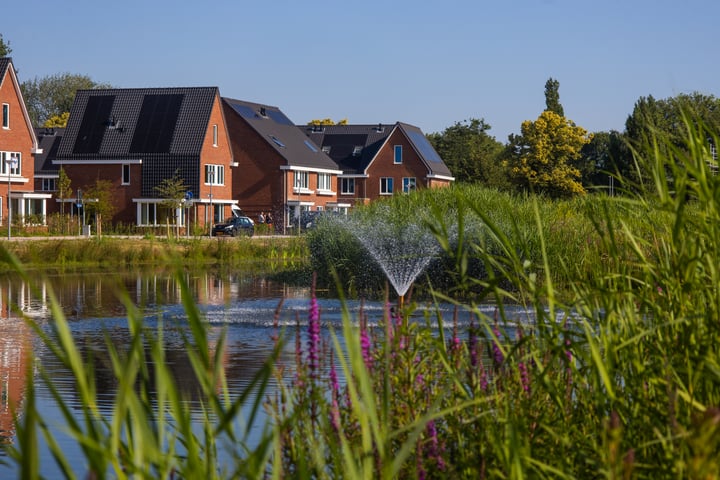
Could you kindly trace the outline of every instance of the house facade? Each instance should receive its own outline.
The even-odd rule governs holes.
[[[50,194],[35,192],[34,177],[35,161],[33,157],[41,152],[21,92],[15,69],[10,57],[0,58],[0,193],[4,190],[4,194],[0,194],[0,223],[6,226],[11,215],[11,222],[45,224],[46,202],[51,196]],[[2,188],[3,183],[7,188]]]
[[[354,205],[365,204],[373,200],[401,192],[407,193],[418,188],[432,188],[448,186],[454,179],[450,171],[419,128],[405,123],[398,122],[394,124],[356,125],[308,125],[299,127],[305,135],[335,162],[342,171],[338,178],[338,203]]]
[[[288,227],[296,225],[303,212],[329,210],[345,212],[351,205],[338,199],[338,177],[342,172],[334,161],[304,135],[290,119],[277,107],[223,97],[223,104],[234,157],[238,167],[237,173],[233,178],[234,197],[247,215],[254,219],[262,212],[271,212],[276,231],[285,232]]]
[[[237,203],[232,197],[232,183],[234,164],[218,87],[189,87],[180,88],[98,89],[78,91],[53,162],[64,169],[71,181],[71,187],[76,193],[73,204],[85,206],[94,200],[83,194],[96,188],[100,181],[111,186],[115,212],[111,221],[146,227],[174,225],[180,228],[204,227],[229,216],[233,205]],[[182,196],[171,199],[162,191],[170,179]]]

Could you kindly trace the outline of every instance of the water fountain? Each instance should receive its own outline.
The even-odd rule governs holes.
[[[375,213],[371,218],[348,217],[344,222],[346,227],[358,240],[365,248],[379,265],[399,297],[399,303],[403,304],[403,299],[410,287],[417,278],[440,252],[440,245],[429,230],[421,225],[419,221],[407,218],[394,219],[389,215]]]

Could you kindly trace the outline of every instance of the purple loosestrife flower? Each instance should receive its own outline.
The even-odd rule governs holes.
[[[371,342],[369,334],[366,328],[363,328],[361,332],[361,349],[364,362],[367,369],[371,370],[373,364],[371,354]]]
[[[436,426],[434,420],[430,420],[426,427],[426,431],[429,441],[427,448],[427,458],[434,461],[438,469],[441,471],[445,471],[445,462],[441,455],[441,451],[440,444],[438,439]]]
[[[475,331],[474,322],[472,319],[469,330],[468,346],[470,358],[470,365],[475,368],[478,364],[477,339],[477,335]]]
[[[313,292],[311,300],[310,307],[308,327],[308,366],[311,380],[317,378],[319,367],[320,328],[320,319],[319,308],[317,300]]]
[[[495,337],[492,342],[493,355],[493,359],[496,366],[500,366],[504,360],[504,355],[499,345],[500,333],[498,326],[495,324],[493,331]]]

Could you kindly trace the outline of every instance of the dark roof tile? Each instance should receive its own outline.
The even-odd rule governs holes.
[[[250,126],[270,145],[274,148],[281,157],[285,159],[288,167],[301,167],[330,170],[339,170],[338,165],[312,142],[307,139],[297,127],[278,107],[265,105],[229,98],[223,98],[224,103],[229,106],[232,111],[243,119]]]

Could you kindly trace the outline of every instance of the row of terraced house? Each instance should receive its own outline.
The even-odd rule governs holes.
[[[143,227],[164,226],[166,222],[204,226],[240,211],[255,219],[260,212],[270,212],[280,233],[305,211],[336,211],[344,213],[356,205],[414,189],[448,186],[454,178],[419,128],[402,122],[365,125],[295,125],[278,107],[223,97],[217,87],[102,89],[78,90],[65,129],[44,129],[31,125],[11,58],[0,58],[0,103],[3,107],[0,134],[0,191],[7,182],[7,194],[0,193],[0,221],[7,222],[8,208],[21,219],[30,217],[42,223],[48,214],[61,211],[78,212],[81,194],[101,180],[111,183],[116,212],[110,221]],[[157,187],[169,178],[180,178],[187,192],[182,207],[170,209]],[[74,193],[58,199],[57,190],[60,168],[68,175]]]

